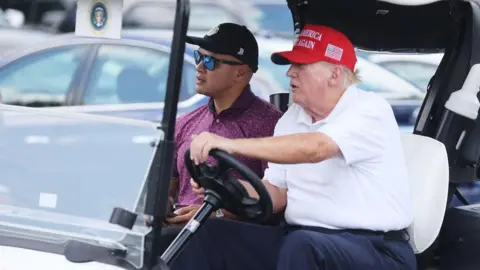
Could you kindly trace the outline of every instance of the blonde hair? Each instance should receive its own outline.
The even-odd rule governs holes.
[[[321,61],[323,62],[318,62],[324,65],[326,65],[332,68],[334,67],[338,67],[342,69],[343,73],[345,74],[344,79],[344,83],[345,87],[349,87],[351,85],[356,84],[361,82],[361,79],[359,75],[359,70],[357,69],[353,72],[348,68],[346,66],[330,63],[331,62]]]
[[[359,75],[359,70],[357,69],[353,72],[349,69],[347,67],[339,65],[341,66],[338,67],[341,67],[345,75],[345,82],[346,86],[349,86],[353,84],[356,84],[361,82],[361,79]]]

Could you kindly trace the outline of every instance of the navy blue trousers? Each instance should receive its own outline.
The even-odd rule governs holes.
[[[416,269],[416,261],[414,253],[407,241],[401,241],[386,240],[380,235],[368,235],[354,234],[347,232],[333,232],[329,230],[322,232],[302,229],[292,230],[286,230],[284,226],[265,226],[222,219],[210,218],[196,233],[186,245],[184,249],[171,265],[171,270],[305,270],[355,270],[364,269],[375,270]]]

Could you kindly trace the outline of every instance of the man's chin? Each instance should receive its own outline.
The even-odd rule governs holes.
[[[298,104],[300,100],[299,99],[298,95],[297,95],[295,93],[291,94],[292,96],[292,101]]]
[[[198,88],[197,86],[196,91],[196,93],[199,94],[203,95],[210,96],[209,93],[209,91],[203,88]]]
[[[305,103],[305,100],[301,98],[300,99],[297,95],[297,97],[294,95],[293,94],[292,101],[292,102],[296,104],[302,106],[300,107],[304,107]]]

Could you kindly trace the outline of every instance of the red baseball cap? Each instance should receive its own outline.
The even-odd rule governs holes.
[[[271,57],[272,62],[276,64],[283,65],[294,63],[305,64],[313,63],[321,61],[329,62],[335,64],[343,65],[348,68],[353,72],[356,64],[357,60],[353,44],[350,41],[344,34],[334,29],[324,26],[318,25],[306,24],[295,42],[292,51],[286,51],[273,53]]]

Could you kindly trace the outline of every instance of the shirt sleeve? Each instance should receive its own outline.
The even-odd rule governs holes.
[[[355,114],[350,114],[331,123],[327,123],[318,130],[325,134],[335,141],[342,154],[348,166],[359,162],[373,160],[382,156],[389,136],[387,131],[392,125],[391,121],[395,121],[390,107],[380,105],[376,106],[362,106],[363,108],[355,111]]]

